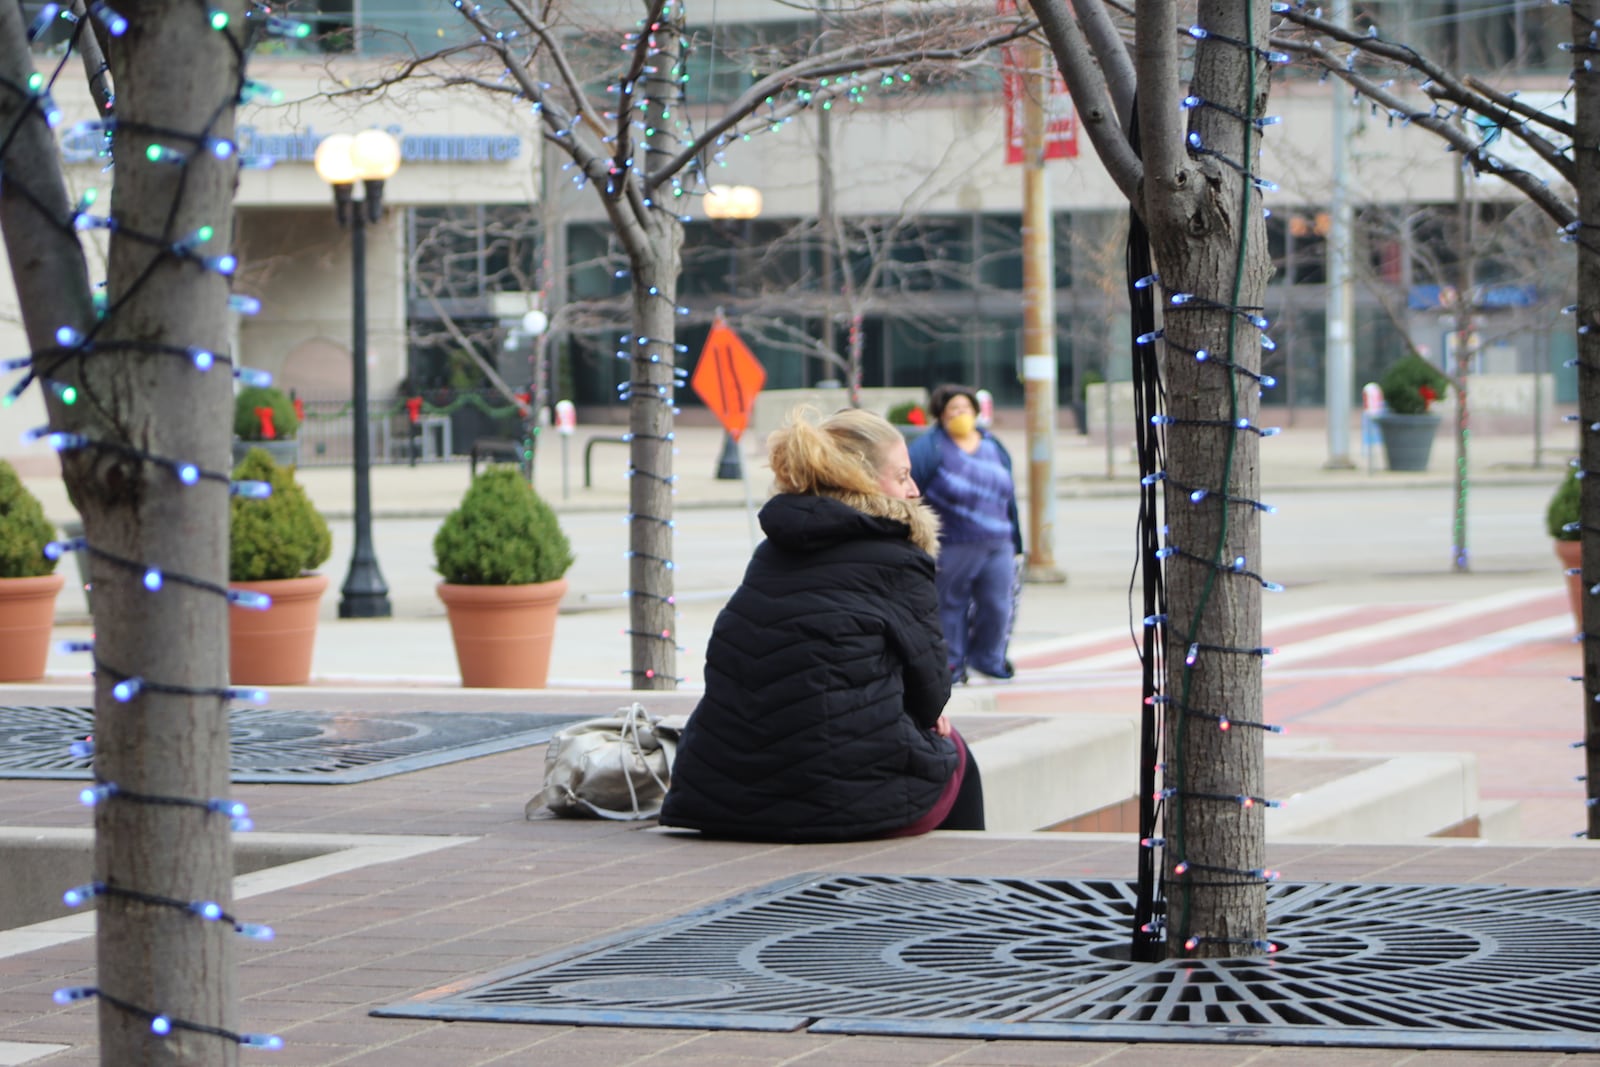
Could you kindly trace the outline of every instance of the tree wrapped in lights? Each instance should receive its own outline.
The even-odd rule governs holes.
[[[58,1003],[99,997],[101,1062],[120,1064],[234,1064],[240,1046],[277,1047],[278,1038],[237,1031],[233,936],[270,937],[270,929],[238,920],[228,912],[233,872],[230,830],[249,826],[243,806],[229,800],[229,703],[245,696],[227,686],[228,505],[233,494],[259,495],[260,486],[229,480],[232,360],[227,353],[232,315],[252,309],[254,299],[232,291],[232,199],[240,164],[233,138],[234,107],[250,87],[243,68],[251,39],[293,25],[237,1],[150,0],[129,17],[101,0],[88,5],[45,4],[30,24],[19,7],[0,8],[0,125],[4,126],[0,218],[31,353],[7,365],[19,374],[8,395],[40,387],[50,422],[31,436],[59,450],[68,493],[83,519],[85,537],[49,546],[50,553],[83,552],[95,587],[95,641],[74,648],[94,657],[94,782],[80,798],[95,810],[95,881],[63,895],[69,905],[97,897],[97,985],[58,990]],[[97,114],[82,125],[103,135],[101,158],[115,182],[108,206],[87,194],[73,205],[51,127],[62,119],[49,88],[81,54]],[[109,252],[103,287],[93,284],[80,240],[104,230]],[[68,47],[56,64],[37,70],[30,42],[53,34],[67,22]]]
[[[1275,186],[1258,172],[1271,66],[1285,57],[1268,50],[1268,0],[1202,0],[1191,10],[1170,0],[1138,4],[1131,52],[1118,21],[1121,6],[1099,0],[1031,0],[1092,144],[1133,210],[1135,229],[1129,244],[1130,298],[1142,330],[1135,344],[1135,384],[1143,478],[1140,537],[1145,590],[1145,738],[1141,776],[1143,839],[1134,948],[1137,957],[1254,955],[1268,951],[1264,886],[1276,875],[1265,867],[1263,736],[1261,593],[1278,587],[1257,570],[1261,552],[1259,442],[1275,431],[1259,426],[1262,348],[1271,344],[1261,310],[1270,271],[1261,198]]]

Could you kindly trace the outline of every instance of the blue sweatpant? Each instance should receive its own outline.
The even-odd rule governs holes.
[[[1010,623],[1014,569],[1014,547],[1008,539],[991,541],[947,543],[940,547],[936,579],[941,626],[948,648],[951,673],[959,679],[969,667],[992,676],[1005,676],[1006,644]]]

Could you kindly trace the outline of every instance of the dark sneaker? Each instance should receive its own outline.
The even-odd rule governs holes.
[[[994,673],[974,668],[972,673],[990,682],[1001,682],[1013,680],[1015,672],[1014,668],[1010,662],[1006,661],[1000,673]]]

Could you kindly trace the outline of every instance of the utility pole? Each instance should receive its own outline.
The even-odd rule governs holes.
[[[1350,132],[1352,110],[1342,82],[1332,80],[1331,162],[1332,182],[1328,243],[1325,346],[1326,358],[1325,401],[1328,453],[1323,469],[1338,470],[1354,468],[1349,452],[1349,431],[1353,385],[1352,229],[1353,213],[1349,195],[1347,142]],[[1351,27],[1350,0],[1332,0],[1330,7],[1333,24],[1347,31]]]
[[[1055,339],[1053,231],[1045,168],[1047,119],[1043,102],[1051,89],[1054,70],[1048,51],[1027,39],[1016,50],[1023,66],[1020,90],[1024,150],[1022,231],[1023,259],[1023,373],[1025,396],[1027,465],[1029,491],[1026,581],[1033,583],[1063,583],[1068,579],[1054,561],[1055,489],[1054,464],[1058,370]]]

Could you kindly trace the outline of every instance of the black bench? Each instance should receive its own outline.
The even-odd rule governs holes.
[[[480,457],[490,462],[495,460],[517,463],[525,478],[531,478],[531,460],[525,453],[523,441],[504,438],[479,438],[473,441],[470,451],[470,475],[476,477],[476,470]]]

